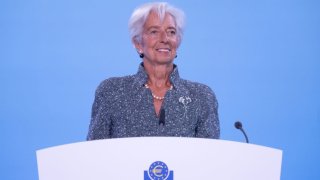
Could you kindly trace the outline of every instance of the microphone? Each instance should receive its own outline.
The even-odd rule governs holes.
[[[235,128],[240,130],[244,135],[246,140],[246,143],[250,143],[249,142],[248,138],[243,128],[242,127],[242,123],[240,121],[236,121],[238,122],[235,122],[234,127],[235,125]]]
[[[160,112],[159,125],[162,125],[160,124],[165,125],[165,110],[163,109],[161,109]]]

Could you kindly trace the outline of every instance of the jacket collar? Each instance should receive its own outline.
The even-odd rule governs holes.
[[[137,87],[142,87],[147,83],[148,79],[148,75],[144,68],[143,63],[140,63],[137,74],[135,76],[134,81],[135,81],[134,85]],[[170,75],[170,81],[173,85],[174,88],[179,88],[180,84],[180,78],[177,65],[174,64],[173,66],[173,70],[171,74]]]

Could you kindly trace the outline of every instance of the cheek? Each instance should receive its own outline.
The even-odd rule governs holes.
[[[152,40],[144,36],[143,35],[141,43],[141,47],[144,49],[146,49],[150,48],[150,45],[151,47],[153,43]]]
[[[176,38],[171,41],[172,43],[172,47],[176,50],[179,46],[180,42],[179,38]]]
[[[143,44],[145,50],[146,49],[151,49],[156,45],[156,41],[152,40],[148,39],[150,40],[146,39],[144,42],[144,46]]]
[[[179,44],[178,46],[178,42],[172,44],[172,49],[173,51],[177,51]]]

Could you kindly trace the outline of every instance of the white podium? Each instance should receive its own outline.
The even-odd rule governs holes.
[[[43,149],[37,151],[37,157],[39,177],[40,180],[150,180],[221,180],[280,180],[281,171],[282,151],[275,149],[256,145],[222,140],[217,140],[197,138],[161,137],[143,137],[139,138],[125,138],[101,140],[82,142]]]

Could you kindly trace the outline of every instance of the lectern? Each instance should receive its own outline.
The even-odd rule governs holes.
[[[256,145],[229,141],[197,138],[163,137],[141,137],[139,138],[126,138],[99,140],[75,143],[43,149],[37,151],[37,160],[38,164],[39,180],[280,180],[281,171],[282,151],[277,149]]]

